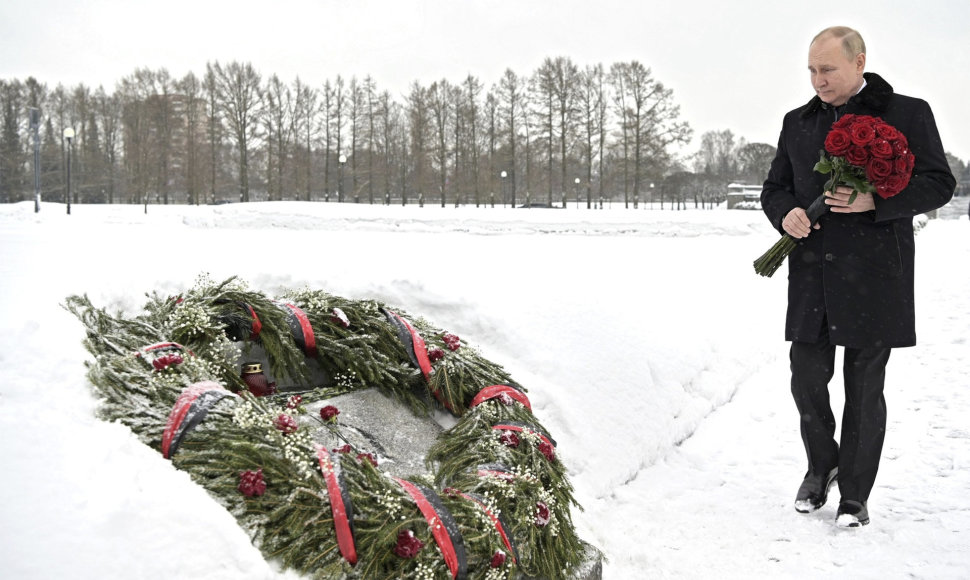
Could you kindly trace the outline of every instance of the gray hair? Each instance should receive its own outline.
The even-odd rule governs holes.
[[[817,34],[812,40],[812,45],[821,38],[826,37],[832,37],[841,40],[843,53],[848,60],[852,60],[859,54],[866,54],[866,48],[865,43],[858,31],[846,26],[834,26],[825,29]]]

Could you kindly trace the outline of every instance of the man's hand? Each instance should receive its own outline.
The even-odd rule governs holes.
[[[837,213],[854,213],[874,210],[875,206],[872,193],[858,193],[854,201],[850,205],[848,201],[853,191],[851,187],[837,186],[834,192],[825,192],[826,198],[825,203],[830,207],[830,211]]]
[[[804,208],[794,208],[784,218],[782,224],[783,229],[791,236],[796,239],[806,238],[810,233],[812,226]],[[821,225],[815,224],[814,229],[819,229]]]

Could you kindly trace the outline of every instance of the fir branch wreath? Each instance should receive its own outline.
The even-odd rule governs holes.
[[[203,274],[189,290],[175,297],[150,294],[142,312],[134,315],[95,307],[87,296],[68,296],[64,306],[85,325],[88,377],[100,398],[99,417],[128,425],[140,440],[161,452],[230,511],[266,557],[313,578],[564,578],[572,576],[586,549],[571,521],[571,508],[579,508],[552,439],[532,413],[526,392],[502,369],[459,338],[407,313],[372,300],[351,300],[312,289],[288,290],[271,299],[235,277],[216,283]],[[442,406],[460,419],[440,436],[425,459],[431,475],[396,478],[383,471],[372,453],[345,445],[330,450],[313,440],[310,432],[321,425],[340,438],[339,408],[325,406],[317,417],[307,414],[306,405],[372,386],[420,414]],[[255,345],[263,349],[273,374],[300,386],[296,392],[255,391],[240,373],[240,363]],[[331,378],[325,385],[310,384],[315,372]]]

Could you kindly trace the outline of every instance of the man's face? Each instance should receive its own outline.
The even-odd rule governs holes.
[[[841,40],[834,37],[824,37],[818,39],[810,46],[808,67],[810,72],[812,85],[821,100],[833,106],[839,106],[845,104],[861,87],[865,61],[865,54],[856,55],[854,59],[848,59],[843,52]]]

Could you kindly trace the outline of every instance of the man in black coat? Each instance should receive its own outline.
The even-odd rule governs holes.
[[[808,458],[808,471],[796,496],[795,510],[808,514],[825,504],[829,487],[837,479],[841,496],[836,522],[841,527],[857,527],[869,523],[867,501],[876,476],[886,428],[886,407],[883,392],[885,369],[892,348],[915,345],[913,217],[947,204],[956,188],[930,107],[925,101],[893,93],[892,87],[878,75],[864,72],[867,54],[860,34],[848,27],[833,27],[820,32],[810,44],[808,66],[816,96],[807,104],[785,115],[777,151],[761,194],[762,208],[774,227],[799,241],[789,258],[788,306],[785,336],[791,343],[791,388],[801,419],[801,433]],[[804,211],[823,191],[827,176],[813,171],[832,123],[845,114],[878,116],[904,134],[916,159],[910,184],[897,195],[885,199],[869,193],[859,193],[850,203],[852,188],[839,186],[824,194],[829,211],[812,224]],[[836,421],[829,402],[828,384],[834,373],[835,346],[844,346],[845,403],[840,443],[835,441]]]

